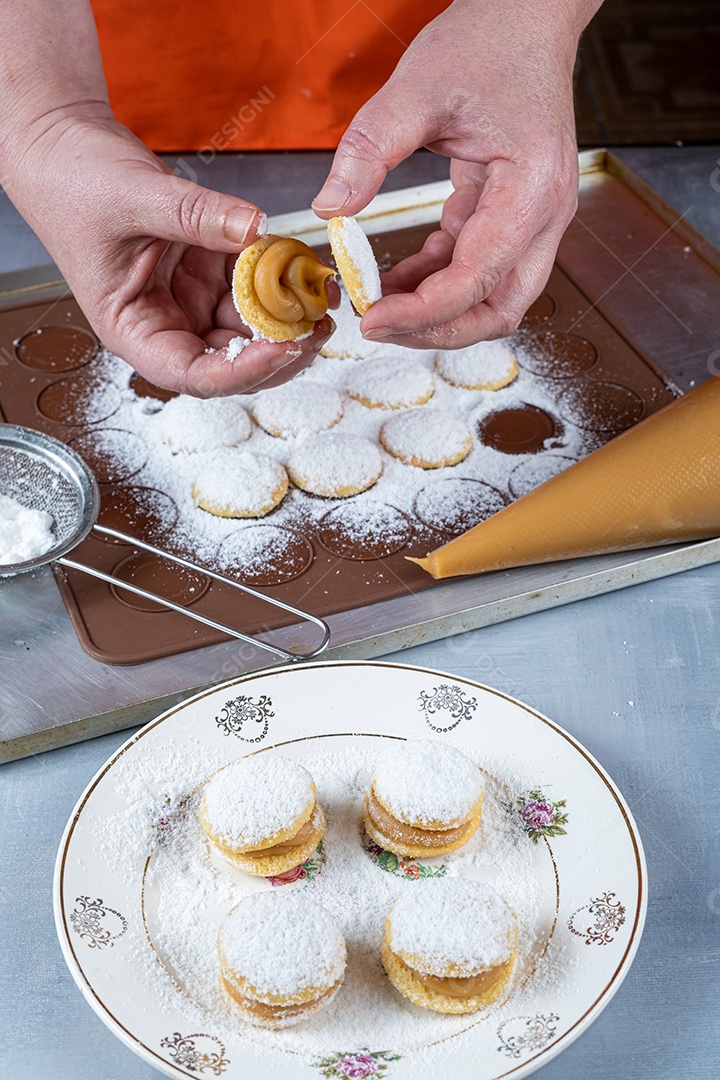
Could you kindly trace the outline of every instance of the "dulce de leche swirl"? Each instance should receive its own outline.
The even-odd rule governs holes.
[[[294,238],[276,238],[272,244],[264,251],[255,268],[254,284],[258,300],[274,317],[283,322],[293,323],[303,319],[317,321],[325,315],[328,307],[327,280],[334,272],[320,261],[315,253],[304,243]]]

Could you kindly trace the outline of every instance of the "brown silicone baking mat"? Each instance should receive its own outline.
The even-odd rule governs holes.
[[[517,337],[518,355],[529,400],[504,406],[502,390],[475,424],[472,409],[467,414],[476,441],[508,459],[504,483],[485,484],[465,463],[440,471],[430,470],[409,514],[379,500],[365,535],[358,535],[357,515],[343,522],[345,502],[327,501],[327,514],[318,522],[318,500],[311,497],[314,514],[297,513],[284,538],[282,567],[272,570],[262,561],[236,572],[239,579],[323,617],[439,585],[404,557],[427,551],[478,522],[551,473],[573,431],[574,460],[673,400],[677,392],[644,343],[620,331],[613,308],[603,306],[587,285],[593,271],[576,254],[583,232],[571,229],[545,292],[530,310]],[[143,445],[137,445],[137,468],[132,468],[132,454],[123,454],[121,465],[106,448],[122,395],[165,399],[152,386],[129,376],[125,390],[104,381],[104,357],[75,302],[69,297],[53,304],[28,302],[0,311],[0,354],[9,359],[2,371],[0,406],[7,420],[46,432],[78,448],[95,472],[102,492],[101,522],[188,556],[196,555],[186,539],[173,535],[174,509],[168,495],[143,483]],[[89,654],[108,663],[129,664],[175,654],[223,640],[218,632],[78,572],[56,568],[56,579],[82,646]],[[91,535],[73,554],[79,560],[158,592],[251,634],[261,633],[292,621],[265,605],[216,583],[211,584],[154,557]],[[425,225],[378,234],[372,239],[379,262],[385,267],[419,247],[432,226]],[[637,205],[619,207],[647,231],[650,223],[666,246],[684,250],[682,238],[672,235],[640,199],[627,192]],[[448,506],[443,483],[465,484],[470,495]],[[275,541],[278,535],[271,513],[254,526]],[[591,236],[585,246],[587,260],[597,258]],[[533,402],[532,389],[542,389],[543,408]],[[640,293],[652,316],[653,296]],[[629,228],[621,213],[619,228]]]

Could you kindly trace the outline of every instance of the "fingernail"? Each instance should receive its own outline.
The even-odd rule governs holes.
[[[262,213],[252,207],[239,207],[234,209],[226,216],[224,230],[228,239],[234,243],[243,244],[247,241],[250,235],[256,233],[261,223]]]
[[[369,340],[382,340],[394,336],[396,332],[393,328],[387,327],[377,327],[363,332],[363,337]]]
[[[327,181],[312,203],[313,207],[322,211],[330,211],[342,209],[350,199],[351,192],[348,186],[340,180],[332,179]]]

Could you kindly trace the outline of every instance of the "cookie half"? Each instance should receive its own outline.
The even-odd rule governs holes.
[[[362,315],[376,302],[381,298],[382,294],[378,267],[370,242],[355,218],[337,216],[330,219],[327,226],[330,245],[340,276],[355,309]]]
[[[297,239],[268,235],[256,241],[242,252],[238,258],[233,272],[232,293],[236,308],[245,322],[257,335],[273,341],[296,340],[312,333],[316,322],[326,314],[328,306],[327,281],[335,272],[321,262],[313,250]]]

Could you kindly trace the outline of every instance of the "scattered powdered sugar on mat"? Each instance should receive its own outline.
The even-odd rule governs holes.
[[[324,861],[319,872],[281,887],[312,899],[334,916],[348,948],[344,986],[327,1008],[292,1028],[272,1032],[245,1024],[219,984],[218,929],[239,900],[272,887],[267,880],[246,876],[223,861],[203,832],[197,817],[203,783],[217,770],[218,760],[200,750],[190,758],[185,750],[181,767],[172,751],[124,768],[117,763],[117,795],[127,801],[127,810],[110,815],[97,826],[98,857],[116,861],[117,873],[130,873],[137,884],[140,905],[142,868],[152,852],[142,886],[144,923],[152,945],[136,930],[132,957],[163,1010],[220,1036],[226,1043],[238,1038],[262,1052],[289,1052],[311,1061],[339,1049],[375,1045],[404,1055],[462,1032],[494,1014],[501,1002],[478,1014],[462,1017],[436,1014],[410,1004],[390,984],[380,962],[380,948],[388,910],[400,895],[417,887],[417,881],[383,871],[361,845],[361,805],[380,748],[378,738],[355,738],[334,743],[343,748],[295,758],[312,774],[328,825],[323,843]],[[554,875],[549,854],[529,842],[516,817],[505,806],[529,781],[503,775],[501,768],[485,774],[486,798],[481,828],[464,850],[429,862],[445,864],[447,874],[490,883],[517,916],[519,956],[510,990],[514,1009],[524,984],[558,977],[560,968],[547,948],[554,910]],[[278,952],[276,962],[281,969],[287,958]]]
[[[356,506],[359,521],[368,500],[389,504],[414,519],[416,497],[436,480],[457,479],[481,481],[511,496],[510,476],[523,462],[545,461],[555,456],[577,459],[599,444],[598,435],[566,420],[541,454],[503,453],[481,442],[477,429],[491,412],[529,404],[557,416],[557,387],[522,367],[522,358],[532,345],[509,339],[521,362],[520,372],[511,384],[499,391],[468,391],[434,378],[435,390],[427,405],[418,407],[429,423],[421,425],[420,436],[431,437],[431,410],[449,415],[472,433],[472,449],[460,464],[428,470],[396,459],[380,444],[380,432],[387,420],[407,415],[384,408],[368,408],[345,393],[346,378],[369,357],[424,370],[427,387],[433,380],[436,351],[413,351],[366,342],[359,333],[357,319],[345,295],[336,316],[339,328],[310,367],[288,384],[288,396],[323,386],[323,398],[341,403],[342,415],[329,434],[359,437],[372,443],[383,467],[375,485],[345,501],[331,496],[319,499],[292,487],[271,514],[274,526],[296,528],[309,537],[316,522],[335,506]],[[275,389],[253,395],[208,399],[188,406],[203,414],[203,432],[188,429],[179,419],[185,407],[138,396],[131,387],[132,368],[106,351],[96,360],[91,392],[105,400],[110,395],[118,406],[102,421],[102,410],[89,413],[97,423],[85,431],[82,439],[101,438],[108,427],[120,433],[103,444],[104,456],[115,458],[117,476],[133,474],[133,485],[163,491],[177,507],[177,521],[163,536],[163,545],[216,567],[219,545],[233,537],[232,549],[241,555],[244,531],[253,527],[256,521],[214,517],[195,504],[191,490],[198,473],[198,454],[188,452],[190,441],[203,443],[215,438],[229,412],[242,409],[246,415],[263,408],[263,399],[284,401]],[[252,420],[250,434],[241,449],[273,459],[283,467],[308,436],[307,428],[275,438]],[[465,507],[467,493],[463,485],[436,490],[445,499],[443,518],[463,520],[463,513],[453,514],[448,502],[456,496]],[[256,534],[251,538],[243,564],[264,559]],[[147,448],[147,461],[137,470],[137,438]],[[325,405],[323,423],[330,416]],[[280,418],[288,419],[283,405]]]

